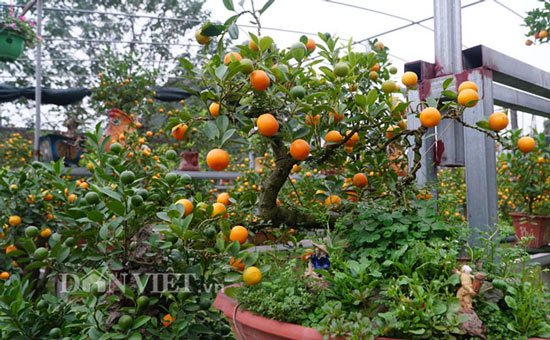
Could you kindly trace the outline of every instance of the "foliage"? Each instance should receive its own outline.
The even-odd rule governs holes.
[[[535,134],[534,137],[536,143],[536,147],[534,151],[530,153],[524,154],[517,150],[513,150],[503,153],[499,158],[500,167],[499,176],[503,179],[498,182],[501,183],[500,190],[504,190],[509,201],[513,203],[512,208],[521,212],[536,215],[550,215],[550,145],[546,144],[544,134]],[[520,137],[520,131],[514,131],[509,138],[512,144],[516,144]]]
[[[15,132],[5,136],[8,138],[2,138],[0,141],[0,157],[1,161],[0,164],[11,168],[24,166],[28,161],[32,159],[33,152],[33,148],[32,141],[23,137],[21,133]]]
[[[323,304],[323,292],[319,295],[315,294],[315,287],[308,284],[301,276],[303,269],[303,260],[292,259],[276,272],[272,269],[264,282],[254,286],[239,289],[235,295],[238,296],[239,301],[245,309],[250,310],[269,318],[291,323],[296,323],[311,326],[315,326],[319,321],[320,308]]]
[[[431,206],[436,202],[420,200],[412,202],[409,207],[395,206],[392,200],[381,200],[359,204],[353,215],[341,220],[336,231],[341,233],[341,237],[348,239],[348,249],[351,258],[357,258],[363,256],[370,257],[382,261],[390,259],[396,262],[401,261],[408,247],[416,240],[425,240],[434,238],[457,237],[457,229],[447,225],[438,218],[437,211]]]
[[[3,14],[0,18],[1,29],[0,32],[5,31],[14,33],[21,37],[25,42],[28,47],[33,48],[35,44],[40,42],[41,38],[36,33],[34,29],[35,23],[34,21],[30,21],[23,16],[16,16],[13,6],[10,6],[7,11],[4,6],[2,15]]]
[[[128,135],[121,150],[105,150],[108,140],[102,138],[104,131],[98,127],[93,133],[89,133],[86,160],[93,175],[88,179],[73,180],[61,161],[49,164],[35,162],[32,167],[13,171],[4,170],[0,175],[0,208],[5,212],[0,221],[4,225],[0,246],[4,249],[16,247],[15,251],[3,251],[0,257],[0,268],[12,275],[0,284],[3,295],[0,314],[0,326],[3,336],[22,336],[43,337],[59,328],[62,336],[75,339],[130,338],[153,337],[159,339],[189,338],[194,340],[229,337],[229,328],[219,313],[209,310],[216,292],[226,279],[235,282],[241,278],[228,263],[231,256],[243,258],[249,267],[255,263],[257,256],[246,252],[247,245],[228,241],[229,223],[221,217],[211,217],[213,207],[202,200],[208,200],[186,176],[167,175],[167,169],[175,165],[163,149],[142,148],[140,132]],[[192,214],[184,216],[184,205],[172,203],[184,197],[191,198],[197,207]],[[132,315],[133,323],[128,329],[118,322],[125,315]],[[20,216],[21,224],[11,225],[10,216]],[[162,287],[163,282],[177,288],[172,291]],[[60,288],[65,288],[57,298],[52,295]],[[63,273],[70,275],[64,282]],[[269,267],[259,267],[265,272]],[[165,320],[167,313],[172,319]]]
[[[546,43],[550,41],[548,35],[548,31],[550,28],[550,1],[546,0],[539,0],[542,4],[542,8],[536,8],[528,12],[527,15],[524,19],[524,24],[529,30],[525,35],[529,37],[534,37],[534,42]],[[545,34],[542,32],[546,32]]]
[[[155,83],[158,76],[158,70],[151,70],[143,67],[139,61],[139,56],[136,52],[132,52],[121,57],[111,51],[107,51],[105,56],[104,63],[100,68],[98,75],[98,84],[93,88],[93,92],[91,106],[97,115],[105,115],[108,110],[112,108],[118,108],[129,115],[133,115],[144,120],[147,126],[152,116],[161,108],[153,103],[153,99]],[[163,108],[160,112],[164,112]]]

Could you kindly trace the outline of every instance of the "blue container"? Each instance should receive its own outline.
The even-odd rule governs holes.
[[[53,161],[55,162],[64,157],[66,165],[77,165],[81,155],[81,145],[75,146],[75,139],[56,134],[47,134],[40,137],[39,143],[40,147],[41,159],[46,162]]]

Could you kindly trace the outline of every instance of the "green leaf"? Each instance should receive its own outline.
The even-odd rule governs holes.
[[[444,90],[443,92],[442,90],[442,95],[447,98],[452,99],[454,99],[453,100],[457,98],[457,94],[453,91],[449,90]]]
[[[62,246],[61,246],[60,250],[57,252],[56,257],[57,261],[61,263],[68,257],[70,253],[70,249],[68,247]]]
[[[120,201],[116,200],[110,200],[106,205],[109,209],[109,210],[118,215],[123,216],[125,215],[126,211],[125,207],[124,206]]]
[[[100,223],[102,222],[104,218],[103,214],[96,210],[93,210],[89,212],[87,216],[90,220],[95,222]]]
[[[367,95],[366,100],[365,106],[369,107],[374,104],[378,96],[378,92],[374,89],[370,91],[369,92]]]
[[[225,74],[228,70],[228,67],[225,65],[223,64],[216,68],[215,73],[217,77],[221,80],[224,79]]]
[[[232,0],[223,0],[223,3],[227,10],[228,9],[230,11],[234,11],[234,7],[233,2]]]
[[[239,29],[236,23],[234,23],[230,25],[228,31],[231,38],[231,39],[235,40],[239,38]]]
[[[239,288],[237,287],[226,287],[224,293],[225,291],[225,295],[229,297],[234,299],[238,299],[238,292]]]
[[[273,4],[275,0],[268,0],[264,5],[259,11],[260,14],[262,14]]]
[[[356,94],[355,97],[355,101],[358,106],[364,110],[365,108],[366,110],[367,101],[367,97],[361,94]]]
[[[108,224],[104,224],[100,229],[99,234],[100,238],[104,240],[108,238],[109,236],[109,231]]]
[[[94,184],[89,185],[92,189],[93,190],[104,194],[118,201],[122,201],[122,199],[121,195],[117,193],[110,189],[103,187],[99,187]]]
[[[269,37],[264,37],[260,40],[260,44],[259,47],[262,52],[268,49],[273,43],[273,39]]]
[[[229,124],[229,120],[227,116],[219,116],[216,120],[216,124],[219,129],[222,133],[226,131],[228,127]]]
[[[481,128],[487,130],[491,130],[490,126],[488,121],[484,120],[476,122],[476,125]]]
[[[437,108],[437,100],[433,98],[427,98],[426,100],[428,104],[429,107],[432,107]]]
[[[241,279],[242,275],[239,273],[235,272],[231,272],[227,274],[226,274],[225,278],[225,282],[231,283],[229,282],[235,282]]]
[[[201,31],[201,35],[206,36],[217,36],[223,33],[225,26],[223,25],[214,24],[210,23],[206,23],[203,27]]]
[[[505,295],[505,301],[506,303],[510,308],[515,309],[517,306],[516,300],[511,296],[507,295],[506,297]]]
[[[214,140],[219,137],[219,131],[215,123],[214,123],[210,121],[206,124],[205,129],[205,133],[209,139],[213,141]]]
[[[245,267],[247,267],[251,266],[255,264],[258,258],[259,254],[259,252],[252,252],[247,255],[245,261]]]
[[[36,261],[38,262],[33,262],[24,267],[24,271],[27,272],[31,270],[44,267],[47,265],[46,263],[41,261]]]
[[[236,131],[235,129],[230,129],[226,131],[225,132],[221,140],[221,146],[222,146],[233,136]]]
[[[443,82],[442,86],[443,90],[445,90],[449,87],[452,82],[453,82],[454,78],[451,78],[453,77],[447,79]]]

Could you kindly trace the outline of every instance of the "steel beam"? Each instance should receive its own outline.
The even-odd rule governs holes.
[[[493,81],[501,83],[531,93],[550,99],[550,73],[491,49],[483,45],[479,45],[465,50],[463,52],[464,65],[466,69],[474,69],[480,67],[485,67],[493,71]]]
[[[465,157],[467,213],[467,219],[472,230],[470,244],[474,245],[478,244],[478,238],[485,231],[494,226],[498,218],[496,162],[496,152],[494,140],[481,132],[470,128],[464,129]],[[491,71],[479,69],[468,73],[468,80],[478,84],[480,100],[477,105],[464,111],[463,118],[468,124],[475,126],[477,121],[482,120],[489,114],[493,112],[493,81]]]
[[[493,83],[493,89],[494,103],[497,105],[519,111],[531,113],[531,114],[550,118],[550,100],[545,98],[528,93],[520,91],[516,89],[496,83]],[[512,117],[512,128],[514,128],[514,118]],[[515,128],[517,128],[517,115],[515,121]]]

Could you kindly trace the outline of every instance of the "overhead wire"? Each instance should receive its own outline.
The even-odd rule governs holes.
[[[496,3],[505,9],[519,17],[523,20],[525,18],[522,15],[517,12],[501,2],[497,0],[494,0],[495,4]]]

